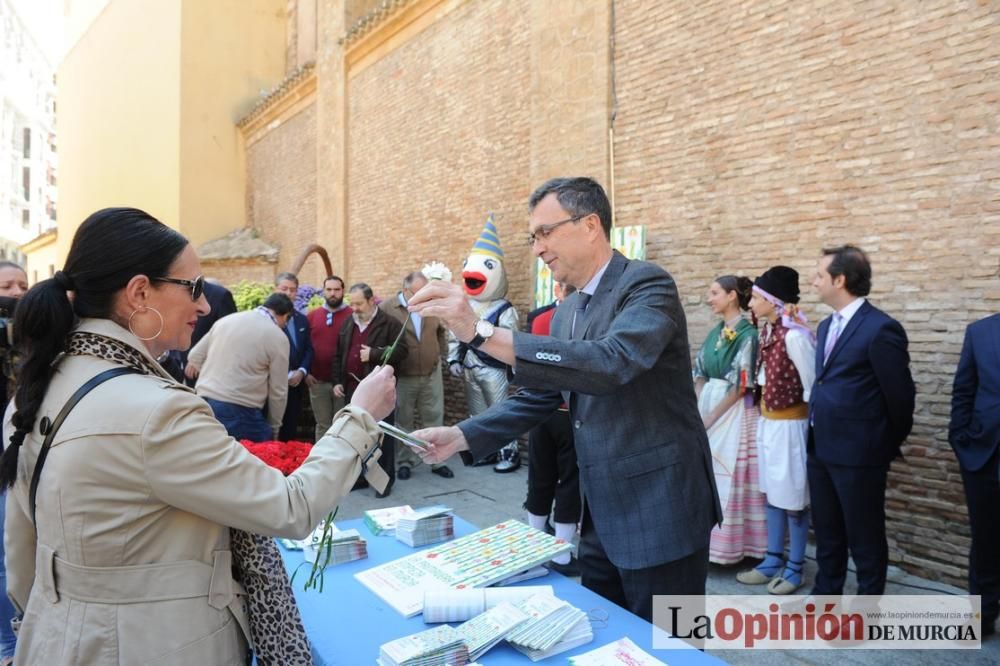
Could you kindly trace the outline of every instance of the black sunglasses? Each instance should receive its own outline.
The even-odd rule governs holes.
[[[205,279],[203,275],[199,275],[193,280],[163,277],[152,278],[152,281],[156,281],[185,286],[190,288],[192,301],[198,301],[204,293],[204,289]]]

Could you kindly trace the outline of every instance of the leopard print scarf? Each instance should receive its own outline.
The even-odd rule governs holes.
[[[310,646],[280,553],[272,538],[236,529],[230,529],[230,539],[233,558],[234,578],[240,581],[247,593],[247,610],[254,653],[259,666],[303,665],[310,666],[314,663]],[[90,355],[132,368],[140,373],[169,378],[160,366],[136,349],[118,340],[102,335],[77,331],[71,334],[66,351],[67,355]]]

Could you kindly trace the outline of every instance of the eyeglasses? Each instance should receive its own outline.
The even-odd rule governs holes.
[[[527,242],[530,248],[539,240],[546,241],[554,230],[563,225],[577,222],[591,213],[582,215],[576,216],[560,221],[546,225],[539,225],[528,237]]]
[[[193,280],[163,277],[152,278],[153,281],[182,285],[190,288],[192,301],[198,301],[204,293],[204,289],[205,279],[203,275],[199,275]]]

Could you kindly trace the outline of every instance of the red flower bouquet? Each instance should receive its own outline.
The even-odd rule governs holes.
[[[279,470],[287,476],[294,472],[306,459],[311,451],[313,445],[308,443],[295,441],[283,442],[278,441],[252,442],[248,440],[241,440],[241,444],[247,448],[250,452],[270,466]]]

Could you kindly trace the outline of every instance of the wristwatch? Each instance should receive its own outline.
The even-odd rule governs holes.
[[[480,319],[476,322],[475,329],[475,336],[470,340],[469,345],[472,347],[477,349],[491,337],[495,333],[495,328],[493,324],[485,320]]]

